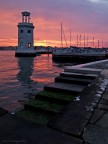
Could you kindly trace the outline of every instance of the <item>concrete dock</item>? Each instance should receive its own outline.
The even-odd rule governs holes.
[[[62,90],[65,85],[65,92],[71,91],[77,93],[73,101],[68,104],[63,111],[52,118],[48,123],[46,127],[40,127],[35,123],[28,122],[11,114],[7,114],[5,110],[3,113],[3,109],[0,109],[0,113],[2,113],[0,116],[0,144],[7,143],[11,143],[11,144],[15,143],[38,144],[108,144],[108,60],[104,60],[102,61],[94,62],[86,64],[74,66],[75,67],[67,67],[64,72],[60,74],[59,78],[56,78],[54,83],[46,86],[45,89],[49,90],[58,91],[58,92]],[[75,78],[77,82],[74,85]],[[62,86],[59,84],[62,83]],[[84,79],[84,81],[81,80]]]

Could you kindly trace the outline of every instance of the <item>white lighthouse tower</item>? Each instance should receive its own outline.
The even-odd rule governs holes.
[[[20,56],[18,57],[23,56],[36,56],[36,52],[34,48],[34,43],[33,32],[34,28],[33,23],[30,22],[30,13],[26,11],[25,11],[23,12],[22,13],[22,22],[17,24],[18,28],[18,48],[16,49],[15,56]]]

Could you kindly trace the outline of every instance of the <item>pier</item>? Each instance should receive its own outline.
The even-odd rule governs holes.
[[[1,128],[0,135],[1,135],[0,142],[11,140],[19,140],[19,139],[28,144],[31,143],[48,144],[49,143],[56,144],[54,143],[61,144],[87,144],[85,143],[94,144],[108,144],[108,123],[107,125],[108,117],[108,64],[108,60],[101,60],[103,61],[94,62],[86,64],[79,65],[71,67],[66,67],[62,73],[57,77],[56,77],[54,82],[45,86],[43,91],[37,94],[34,99],[31,100],[24,104],[24,109],[20,111],[14,115],[10,114],[6,114],[5,110],[0,109],[0,111],[2,114],[0,117],[1,121],[0,122],[0,130]]]

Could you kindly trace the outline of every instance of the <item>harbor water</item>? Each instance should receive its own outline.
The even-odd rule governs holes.
[[[11,112],[11,111],[16,110],[22,106],[25,101],[29,99],[34,97],[36,94],[37,93],[42,90],[45,85],[51,82],[53,82],[55,77],[58,76],[61,71],[63,71],[65,65],[72,65],[72,63],[65,64],[63,63],[54,63],[52,60],[52,55],[44,55],[38,56],[34,58],[30,57],[21,57],[19,58],[14,56],[15,54],[15,52],[11,50],[12,51],[8,51],[4,50],[5,51],[0,51],[0,107],[1,107]]]

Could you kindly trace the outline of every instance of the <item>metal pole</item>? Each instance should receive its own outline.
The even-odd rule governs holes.
[[[85,34],[84,36],[84,49],[85,47]]]
[[[61,48],[63,48],[62,37],[62,21],[61,24]]]
[[[78,46],[78,33],[77,35],[77,48]]]
[[[70,30],[70,48],[71,46],[71,28]]]
[[[93,49],[94,47],[94,36],[93,38]]]
[[[100,47],[100,43],[98,39],[98,49]]]
[[[88,36],[87,38],[87,48],[88,46]]]
[[[80,35],[80,48],[81,46],[81,33]]]

